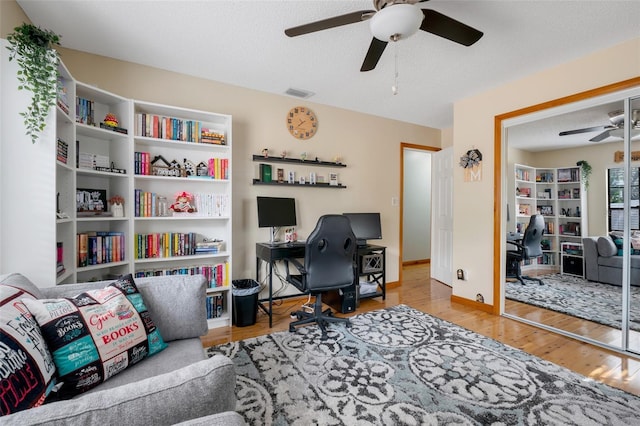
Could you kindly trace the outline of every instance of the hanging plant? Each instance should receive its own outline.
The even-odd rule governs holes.
[[[581,168],[581,179],[585,187],[585,190],[587,190],[589,185],[589,178],[592,171],[592,168],[590,164],[585,160],[580,160],[575,164]]]
[[[31,137],[32,143],[36,142],[40,133],[44,130],[49,111],[56,103],[59,55],[57,51],[53,49],[52,45],[59,45],[60,36],[48,30],[44,30],[34,25],[26,23],[15,28],[13,33],[6,36],[10,46],[6,46],[10,52],[9,61],[15,59],[20,68],[17,74],[19,91],[25,89],[32,92],[32,98],[26,112],[19,113],[24,119],[27,135]]]

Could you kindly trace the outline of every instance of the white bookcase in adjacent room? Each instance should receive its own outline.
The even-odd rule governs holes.
[[[515,217],[514,226],[508,231],[523,233],[532,214],[542,214],[545,219],[545,232],[542,239],[543,256],[538,262],[537,268],[544,268],[554,272],[560,271],[561,243],[581,243],[582,236],[588,235],[586,199],[584,188],[580,178],[580,168],[576,166],[571,167],[545,168],[516,164],[514,168],[515,208]]]

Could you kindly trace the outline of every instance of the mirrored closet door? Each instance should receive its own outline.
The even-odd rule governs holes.
[[[504,248],[501,287],[505,315],[616,350],[640,352],[640,86],[630,89],[562,105],[502,121],[502,200],[504,204],[502,246]],[[514,252],[532,242],[527,229],[534,216],[544,219],[544,231],[539,241],[541,251],[519,262],[519,271],[514,271]]]

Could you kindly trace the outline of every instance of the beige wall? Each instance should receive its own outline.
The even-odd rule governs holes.
[[[618,45],[504,85],[454,103],[454,158],[458,158],[474,145],[483,152],[483,182],[464,182],[462,169],[458,167],[454,175],[454,240],[453,269],[463,268],[468,271],[468,281],[453,281],[453,295],[474,300],[479,292],[489,304],[493,299],[493,265],[500,260],[493,258],[494,216],[494,116],[638,76],[640,75],[640,37]]]
[[[13,31],[14,28],[20,25],[24,22],[30,23],[30,21],[15,1],[11,0],[0,0],[0,37],[4,38]]]
[[[330,107],[285,96],[274,95],[66,49],[61,49],[62,59],[75,79],[130,98],[233,115],[233,236],[233,278],[255,277],[255,242],[268,240],[268,231],[257,227],[255,199],[257,195],[296,197],[298,205],[298,233],[302,238],[311,231],[321,214],[351,211],[381,211],[384,238],[380,243],[387,246],[387,281],[398,281],[399,268],[399,208],[391,205],[391,197],[399,197],[400,167],[400,141],[439,147],[441,135],[439,130]],[[257,163],[252,161],[252,154],[260,154],[263,148],[269,148],[272,155],[278,155],[285,149],[290,157],[299,157],[302,152],[307,152],[309,157],[330,160],[338,154],[348,167],[339,169],[319,168],[300,168],[298,174],[314,171],[327,177],[328,171],[338,171],[340,181],[348,188],[343,190],[288,187],[275,187],[253,186],[250,181],[257,176]],[[295,140],[285,128],[285,117],[290,108],[297,105],[310,106],[318,116],[319,126],[317,134],[308,141]]]

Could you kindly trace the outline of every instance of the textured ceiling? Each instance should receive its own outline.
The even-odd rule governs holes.
[[[275,94],[283,94],[289,88],[303,89],[316,93],[309,101],[437,128],[452,127],[455,101],[535,72],[614,45],[640,35],[640,1],[431,1],[420,3],[420,8],[431,8],[484,32],[484,38],[469,48],[421,31],[410,38],[388,46],[375,70],[363,74],[359,70],[371,39],[368,21],[292,38],[283,35],[286,28],[354,11],[373,8],[372,1],[247,1],[215,1],[169,0],[161,1],[17,0],[32,22],[62,35],[62,46]],[[391,94],[394,81],[396,47],[399,74],[397,95]],[[601,120],[594,124],[586,123],[577,126],[599,125]]]

